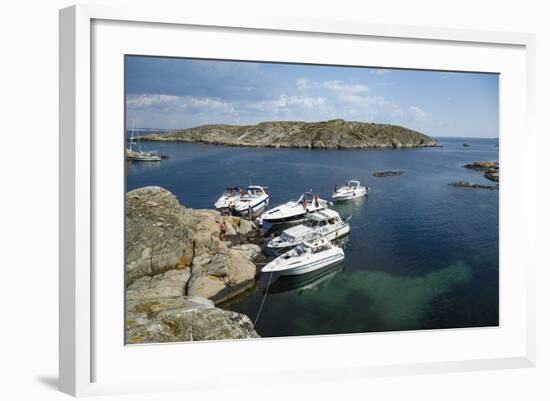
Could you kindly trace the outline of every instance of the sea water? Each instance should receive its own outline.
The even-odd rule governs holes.
[[[261,185],[270,187],[271,207],[296,198],[303,192],[311,190],[328,200],[335,186],[354,178],[371,188],[366,198],[334,205],[344,218],[352,215],[350,236],[344,241],[345,262],[307,277],[275,278],[266,292],[268,276],[262,275],[255,288],[222,307],[248,315],[253,321],[257,319],[256,330],[263,337],[492,326],[498,325],[499,275],[499,190],[458,188],[447,184],[461,180],[493,185],[480,172],[466,169],[462,165],[475,161],[498,161],[498,139],[437,138],[442,147],[395,150],[322,150],[250,148],[178,143],[141,143],[143,150],[155,149],[169,158],[158,163],[127,163],[127,190],[150,185],[162,186],[175,194],[185,207],[213,209],[215,201],[227,186]],[[400,170],[405,172],[402,176],[373,178],[373,171]],[[259,317],[258,313],[264,296],[265,302]]]

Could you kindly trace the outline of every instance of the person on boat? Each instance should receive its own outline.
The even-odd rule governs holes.
[[[319,207],[319,203],[318,196],[316,193],[314,196],[314,202],[315,208],[318,208]]]
[[[307,210],[307,203],[308,205],[307,200],[305,196],[302,202],[302,205],[305,210]]]

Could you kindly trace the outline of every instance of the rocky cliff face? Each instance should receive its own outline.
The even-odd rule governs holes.
[[[146,342],[154,342],[164,338],[168,341],[179,341],[192,335],[180,327],[192,327],[197,340],[196,332],[205,332],[207,326],[215,333],[232,333],[241,338],[231,330],[246,327],[247,317],[215,308],[214,303],[222,302],[239,294],[255,284],[256,268],[254,260],[261,257],[260,247],[248,241],[248,237],[254,235],[255,227],[249,221],[235,217],[220,215],[217,211],[189,209],[182,206],[174,195],[161,187],[145,187],[126,193],[126,287],[127,311],[130,320],[142,323],[131,324],[130,338],[139,338]],[[144,305],[166,305],[173,305],[161,314],[150,312]],[[159,319],[164,322],[168,314],[175,323],[159,323]],[[216,339],[203,334],[200,339]],[[249,335],[249,331],[242,329],[242,336]]]
[[[190,142],[235,146],[288,148],[342,149],[347,148],[406,148],[435,146],[436,142],[427,135],[396,125],[354,122],[342,120],[330,120],[330,121],[310,123],[297,121],[282,121],[264,122],[254,125],[245,126],[227,125],[206,125],[193,128],[178,130],[165,134],[153,134],[141,136],[141,140],[157,141]]]

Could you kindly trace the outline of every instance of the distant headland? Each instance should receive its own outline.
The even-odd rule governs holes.
[[[214,124],[204,125],[192,128],[174,130],[170,132],[143,135],[139,138],[144,141],[184,142],[233,146],[286,148],[335,149],[370,148],[409,148],[437,146],[437,142],[425,134],[397,125],[359,122],[337,119],[320,122],[284,121],[275,121],[263,122],[253,125],[236,125]]]

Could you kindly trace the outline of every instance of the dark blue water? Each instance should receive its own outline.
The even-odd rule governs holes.
[[[444,147],[406,150],[287,150],[226,147],[196,144],[160,143],[142,143],[144,150],[157,149],[170,158],[159,163],[134,163],[127,166],[127,190],[149,185],[159,185],[173,192],[185,206],[196,208],[213,208],[213,203],[226,186],[254,183],[271,187],[271,206],[296,198],[301,192],[311,189],[327,199],[335,185],[352,178],[357,179],[371,188],[368,198],[335,206],[343,217],[353,214],[349,239],[344,245],[346,258],[343,264],[319,275],[291,280],[278,280],[272,285],[256,327],[261,336],[307,335],[402,330],[493,326],[498,325],[498,191],[451,187],[448,182],[460,180],[489,184],[482,173],[465,169],[461,165],[478,160],[498,160],[497,139],[438,139]],[[257,288],[226,307],[248,315],[254,320],[258,312],[267,278],[262,276]],[[396,177],[374,178],[371,173],[384,170],[403,170],[406,174]],[[471,147],[462,147],[466,141]]]

